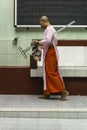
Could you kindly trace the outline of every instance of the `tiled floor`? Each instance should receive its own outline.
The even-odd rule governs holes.
[[[13,117],[24,118],[56,118],[61,118],[66,119],[64,118],[77,119],[87,119],[87,96],[70,96],[66,99],[68,100],[62,101],[58,100],[58,96],[54,96],[49,100],[44,99],[40,99],[39,100],[38,95],[0,95],[0,117],[8,117],[15,118]],[[54,98],[56,97],[56,99]]]
[[[87,119],[82,119],[84,120],[80,119],[41,119],[43,118],[36,119],[38,118],[34,119],[30,118],[31,119],[27,118],[0,118],[0,130],[87,130]]]
[[[43,109],[47,108],[46,109],[52,108],[53,110],[53,108],[60,109],[58,108],[65,109],[77,109],[75,108],[80,109],[87,108],[87,96],[69,96],[68,95],[67,100],[63,101],[58,100],[57,97],[59,96],[52,96],[52,99],[49,100],[43,99],[38,98],[38,95],[0,95],[0,108],[29,108],[33,109],[33,108],[37,109],[38,108]]]
[[[54,98],[50,100],[40,99],[39,100],[38,95],[0,95],[0,130],[87,130],[87,96],[70,96],[66,99],[68,100],[62,101],[58,100],[58,96],[54,96],[51,98]],[[76,118],[76,114],[80,116],[77,116]],[[9,113],[9,112],[13,112],[14,113]],[[55,99],[54,97],[55,97],[57,98]],[[6,119],[5,117],[6,114]],[[38,113],[35,113],[36,112]]]

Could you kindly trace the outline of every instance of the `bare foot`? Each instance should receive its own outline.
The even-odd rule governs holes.
[[[62,94],[61,98],[59,99],[62,100],[66,100],[66,98],[69,94],[69,93],[66,89]]]

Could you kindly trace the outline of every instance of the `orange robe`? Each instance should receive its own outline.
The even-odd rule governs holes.
[[[58,61],[56,57],[56,53],[53,45],[52,45],[48,48],[45,58],[45,66],[46,80],[46,90],[44,90],[44,94],[47,95],[52,94],[50,93],[55,93],[64,91],[65,89],[64,83],[62,77],[60,75],[58,68]]]

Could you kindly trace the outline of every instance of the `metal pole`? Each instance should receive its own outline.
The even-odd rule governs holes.
[[[73,21],[61,28],[56,31],[56,33],[60,32],[71,25],[75,23],[75,20],[73,20]]]

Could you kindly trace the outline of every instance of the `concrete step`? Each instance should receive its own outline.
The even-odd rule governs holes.
[[[45,108],[46,109],[32,108],[33,109],[29,108],[1,108],[0,111],[0,117],[4,117],[15,118],[52,118],[67,119],[65,118],[70,119],[87,119],[87,109],[67,109],[69,108],[65,109],[67,108],[63,109],[62,108],[56,109],[58,108],[52,109],[54,108],[49,109]]]
[[[38,130],[36,129],[41,130],[59,130],[57,129],[62,130],[87,130],[87,119],[52,119],[36,118],[0,118],[0,130]]]
[[[0,95],[0,117],[19,118],[49,118],[66,119],[87,119],[87,97],[85,96],[70,96],[66,99],[68,100],[61,101],[55,96],[51,97],[53,98],[49,100],[44,99],[40,99],[39,100],[38,95]]]

